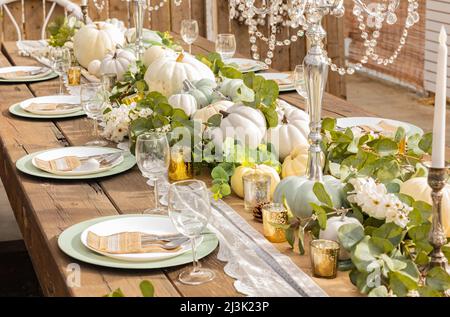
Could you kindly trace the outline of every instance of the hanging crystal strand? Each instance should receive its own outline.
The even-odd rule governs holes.
[[[143,56],[144,52],[143,37],[143,28],[144,10],[145,0],[134,0],[135,4],[135,9],[134,16],[135,14],[136,41],[135,45],[136,55],[137,60],[141,60]]]
[[[152,27],[152,17],[151,12],[152,11],[148,10],[147,19],[149,29],[150,28]],[[150,8],[152,5],[151,0],[148,0],[147,4],[147,8]]]

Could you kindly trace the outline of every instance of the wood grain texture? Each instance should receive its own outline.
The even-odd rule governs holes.
[[[16,160],[26,154],[44,149],[72,145],[80,145],[89,140],[92,123],[84,118],[53,121],[37,121],[25,120],[13,117],[7,111],[9,105],[35,95],[40,96],[55,92],[57,88],[57,80],[27,85],[0,85],[0,92],[4,98],[0,102],[2,113],[0,120],[0,139],[2,150],[0,172],[3,181],[7,184],[8,196],[14,211],[40,282],[46,295],[81,296],[100,296],[119,287],[129,296],[139,296],[138,285],[140,280],[149,279],[155,284],[157,296],[240,296],[233,287],[234,280],[223,273],[223,263],[217,260],[215,251],[201,262],[204,266],[215,269],[218,276],[214,281],[201,287],[186,286],[177,282],[177,276],[186,266],[163,270],[128,271],[108,269],[80,263],[82,274],[82,283],[80,288],[70,288],[66,286],[67,265],[73,261],[59,250],[56,243],[58,235],[69,226],[84,220],[107,215],[140,213],[146,208],[153,206],[152,193],[137,167],[119,176],[97,181],[84,182],[50,181],[24,176],[13,167]],[[339,273],[338,278],[333,280],[314,279],[329,294],[335,296],[359,296],[356,288],[351,285],[347,273]],[[365,111],[327,93],[324,100],[324,115],[331,116],[368,115]],[[300,256],[292,251],[286,242],[275,246],[309,275],[309,256]],[[242,200],[233,195],[224,200],[232,207],[258,231],[262,232],[262,225],[252,219],[252,216],[244,211]],[[4,43],[3,52],[13,64],[28,65],[36,64],[34,60],[18,56],[15,43]],[[213,49],[214,44],[200,37],[193,48],[194,53],[205,53]],[[281,98],[301,108],[305,107],[303,101],[296,93],[285,93]],[[4,56],[0,56],[0,66],[9,65],[8,60]]]

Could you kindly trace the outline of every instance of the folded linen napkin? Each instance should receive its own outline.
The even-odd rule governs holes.
[[[50,103],[32,103],[26,107],[25,110],[29,112],[36,112],[49,111],[66,110],[78,108],[80,108],[80,106],[75,104],[70,104]]]
[[[373,132],[382,134],[387,135],[391,135],[395,133],[397,130],[399,128],[383,120],[376,125],[363,125],[359,126],[363,131],[368,132]]]
[[[180,250],[180,246],[169,249],[166,249],[161,246],[165,243],[161,237],[157,237],[145,233],[137,232],[124,232],[106,236],[100,236],[90,231],[89,230],[87,237],[87,243],[89,247],[100,252],[115,254],[147,253],[156,252],[172,253]]]
[[[101,166],[100,162],[94,158],[84,159],[74,156],[66,156],[60,158],[54,159],[49,161],[35,158],[35,162],[38,168],[50,173],[71,172],[85,172],[98,170]]]

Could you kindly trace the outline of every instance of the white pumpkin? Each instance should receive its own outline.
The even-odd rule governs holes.
[[[432,205],[431,193],[432,191],[428,184],[427,177],[415,177],[417,178],[412,178],[404,182],[400,187],[400,193],[405,194],[411,196],[414,200],[419,201],[423,201],[428,203]],[[448,182],[442,191],[442,195],[443,194],[441,203],[442,207],[442,221],[445,233],[447,237],[450,237],[450,185]]]
[[[321,239],[330,240],[340,242],[338,236],[338,231],[341,226],[347,224],[357,224],[362,227],[361,223],[357,219],[352,217],[342,216],[336,216],[330,217],[327,221],[326,230],[320,230],[319,237]],[[340,249],[339,260],[347,260],[350,258],[350,254],[342,246]]]
[[[272,196],[277,186],[280,181],[280,178],[276,170],[272,167],[267,165],[262,164],[260,165],[255,165],[254,167],[242,166],[237,167],[234,172],[232,176],[230,181],[231,187],[236,195],[242,198],[244,197],[243,180],[243,176],[253,173],[261,173],[270,176],[271,180],[271,186],[270,195]]]
[[[239,92],[243,89],[248,89],[245,85],[242,79],[231,79],[225,78],[221,84],[219,90],[223,95],[229,98],[235,102],[239,101]]]
[[[168,48],[161,46],[156,46],[156,45],[148,48],[144,53],[142,61],[143,61],[144,65],[148,67],[149,66],[154,62],[160,58],[163,57],[171,57],[176,56],[176,53],[172,50]]]
[[[217,149],[220,151],[223,141],[227,138],[233,138],[243,145],[248,147],[255,148],[260,144],[264,137],[266,130],[266,121],[263,113],[259,110],[240,104],[235,104],[227,110],[221,122],[220,127],[213,130],[212,133],[212,139]]]
[[[214,115],[218,114],[222,111],[227,111],[227,109],[234,105],[234,103],[230,101],[226,100],[222,100],[214,103],[198,110],[194,113],[193,119],[201,122],[202,126],[202,130],[203,132],[205,128],[204,124]]]
[[[74,54],[77,60],[83,67],[87,68],[90,62],[94,60],[101,60],[109,53],[115,51],[117,46],[121,46],[124,44],[125,40],[123,33],[117,27],[112,24],[104,22],[96,22],[82,27],[81,29],[77,31],[74,37]]]
[[[107,74],[116,74],[119,81],[122,80],[125,73],[129,68],[132,63],[136,61],[136,57],[131,51],[123,49],[117,49],[114,53],[110,53],[106,55],[106,57],[102,60],[100,68],[100,75]]]
[[[119,29],[122,33],[124,33],[128,30],[127,29],[125,26],[124,22],[116,18],[112,18],[105,20],[105,22],[113,25]]]
[[[96,77],[100,77],[100,73],[101,61],[99,60],[94,60],[90,62],[87,69],[90,74],[96,76]]]
[[[181,94],[177,94],[173,95],[168,99],[168,103],[174,108],[182,109],[190,118],[196,111],[197,109],[197,102],[195,98],[191,95],[189,94],[183,93]]]
[[[192,56],[181,53],[176,57],[161,57],[151,64],[148,68],[145,75],[145,79],[151,91],[157,91],[166,96],[170,96],[174,94],[179,93],[183,90],[183,83],[186,79],[192,82],[201,79],[209,79],[215,82],[215,77],[212,71],[204,64]]]
[[[294,107],[290,107],[283,110],[283,116],[281,122],[277,127],[269,128],[266,133],[265,141],[272,144],[276,150],[282,162],[292,151],[296,146],[303,145],[308,145],[309,123],[309,119],[306,113],[301,110]]]

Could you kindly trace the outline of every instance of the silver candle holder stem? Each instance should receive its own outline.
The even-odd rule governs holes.
[[[442,251],[442,247],[448,242],[443,228],[442,219],[442,199],[443,193],[442,191],[446,185],[448,175],[447,172],[448,168],[437,168],[429,167],[428,183],[432,190],[431,196],[433,204],[432,209],[432,226],[429,237],[429,241],[433,248],[430,256],[431,258],[426,270],[426,272],[435,267],[442,267],[446,272],[450,274],[450,268],[447,259]]]
[[[89,18],[89,6],[87,5],[80,5],[81,10],[82,14],[83,22],[84,24],[88,24],[90,19]]]

